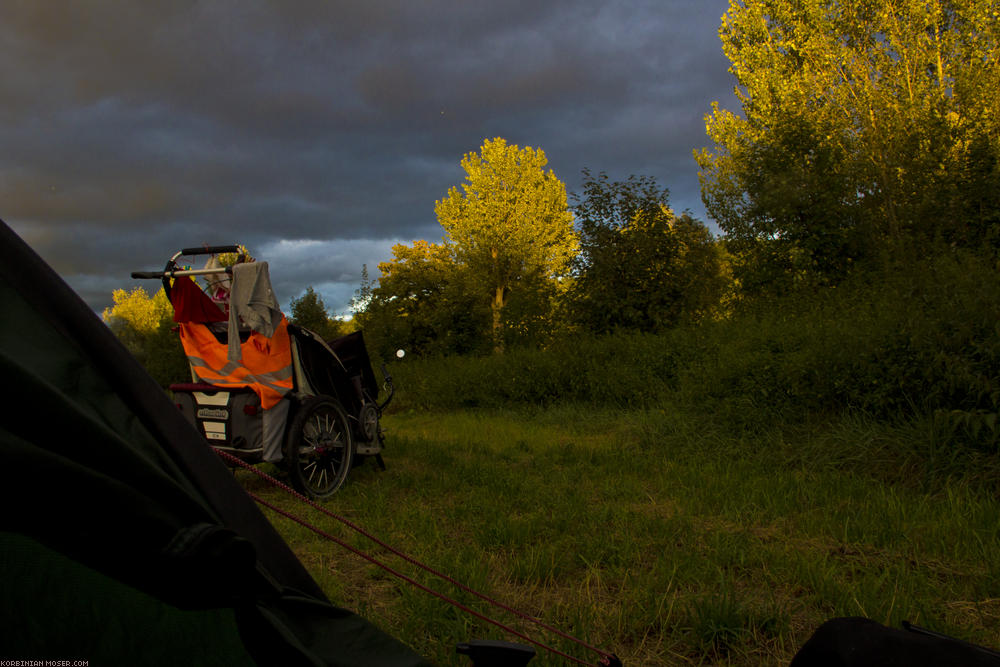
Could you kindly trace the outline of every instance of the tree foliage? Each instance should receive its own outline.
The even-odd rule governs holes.
[[[631,177],[624,183],[610,183],[605,174],[595,177],[585,171],[584,196],[576,198],[575,210],[581,230],[578,237],[563,226],[568,216],[556,215],[559,243],[542,244],[542,250],[555,251],[530,260],[538,235],[528,217],[499,230],[473,217],[468,227],[456,224],[452,235],[439,245],[423,241],[393,246],[393,260],[378,265],[382,276],[376,285],[365,278],[354,304],[357,320],[365,327],[368,339],[381,355],[403,346],[417,355],[477,353],[499,348],[547,345],[558,333],[572,329],[603,333],[624,328],[651,332],[698,319],[717,310],[722,292],[728,284],[724,254],[703,223],[685,214],[677,217],[667,206],[668,192],[649,177]],[[467,185],[465,198],[453,191],[450,203],[438,202],[439,211],[452,207],[498,213],[497,205],[479,201],[467,205],[473,189]],[[494,247],[498,258],[520,269],[508,273],[499,310],[493,271]],[[527,247],[521,255],[504,245],[504,234]],[[481,182],[476,160],[466,155],[467,170]],[[489,197],[499,197],[502,191],[489,191]],[[498,174],[519,171],[509,166]],[[493,157],[502,168],[504,159]]]
[[[297,298],[293,298],[290,305],[291,313],[289,318],[291,322],[319,334],[325,340],[331,340],[348,333],[344,324],[338,320],[330,317],[325,304],[322,299],[310,285],[303,295]]]
[[[171,320],[173,312],[170,302],[162,288],[151,297],[142,287],[136,287],[130,292],[123,289],[115,289],[112,295],[113,305],[103,311],[102,318],[113,328],[125,328],[138,335],[148,335],[154,332],[164,320]]]
[[[162,387],[167,387],[170,383],[186,381],[190,377],[189,367],[177,334],[173,332],[173,311],[165,292],[162,288],[151,297],[143,288],[137,287],[130,292],[123,289],[115,290],[112,295],[113,305],[103,311],[102,318],[116,336]]]
[[[470,284],[469,275],[457,264],[446,246],[419,240],[410,245],[397,244],[392,247],[392,260],[379,264],[380,277],[377,284],[364,280],[354,305],[357,321],[366,330],[366,340],[379,355],[386,357],[400,347],[417,355],[461,354],[480,351],[488,338],[489,324],[489,309],[479,293]]]
[[[727,281],[722,253],[704,224],[687,214],[676,216],[668,206],[669,191],[659,187],[652,177],[630,175],[626,181],[610,182],[604,172],[595,177],[584,169],[583,196],[574,195],[576,203],[574,207],[580,230],[582,252],[576,262],[578,274],[571,293],[571,308],[576,319],[588,330],[604,333],[621,328],[648,331],[662,330],[680,322],[697,320],[713,311],[718,305]]]
[[[480,151],[466,154],[460,163],[467,176],[462,188],[450,187],[447,197],[436,202],[435,209],[439,221],[445,231],[445,246],[488,300],[492,316],[491,327],[495,350],[503,349],[504,310],[512,292],[525,282],[557,279],[566,273],[578,247],[567,202],[565,186],[551,171],[544,171],[548,161],[543,150],[509,144],[502,138],[484,141]]]
[[[829,2],[825,0],[732,0],[719,32],[736,80],[741,116],[714,105],[706,127],[714,147],[697,152],[705,206],[743,257],[745,273],[767,281],[812,278],[835,281],[866,253],[903,239],[973,245],[996,240],[1000,215],[1000,113],[995,95],[1000,86],[1000,13],[992,0],[899,0],[895,2]]]

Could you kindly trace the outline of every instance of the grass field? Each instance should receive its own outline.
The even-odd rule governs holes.
[[[621,657],[625,665],[784,664],[825,618],[860,615],[898,628],[901,619],[993,648],[1000,645],[1000,506],[991,480],[977,477],[975,461],[956,461],[954,450],[934,458],[933,437],[922,425],[886,426],[855,417],[824,425],[735,429],[716,425],[710,415],[677,414],[669,409],[626,412],[559,405],[545,410],[413,412],[388,416],[387,472],[369,464],[353,471],[346,486],[325,506],[370,530],[395,547],[485,593]],[[279,516],[272,520],[335,603],[358,611],[438,664],[470,664],[454,652],[455,643],[472,638],[513,639],[401,581]],[[318,513],[265,488],[264,483],[241,470],[244,485],[285,507],[301,510],[311,521],[468,605],[591,663],[596,656],[436,581]],[[567,664],[541,652],[531,665]]]

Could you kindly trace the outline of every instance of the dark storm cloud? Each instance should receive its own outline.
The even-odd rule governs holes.
[[[55,5],[13,0],[0,4],[0,214],[97,309],[108,303],[111,289],[130,286],[129,271],[156,268],[177,248],[205,243],[245,242],[258,257],[269,260],[283,305],[312,284],[332,308],[342,312],[359,283],[361,267],[389,259],[391,243],[440,238],[433,205],[464,178],[459,159],[492,136],[544,149],[555,173],[575,191],[584,167],[622,179],[631,173],[651,175],[671,190],[673,208],[703,215],[691,150],[706,144],[703,117],[714,99],[732,108],[731,83],[716,33],[726,0],[697,2],[659,0],[622,2],[405,0],[356,2],[282,1],[150,1],[76,0]]]

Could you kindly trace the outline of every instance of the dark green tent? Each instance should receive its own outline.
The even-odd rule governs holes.
[[[0,220],[0,368],[4,384],[0,445],[3,458],[0,599],[0,659],[87,661],[91,666],[119,664],[166,665],[419,665],[427,664],[407,647],[349,611],[332,606],[312,578],[209,447],[93,312],[24,242]]]

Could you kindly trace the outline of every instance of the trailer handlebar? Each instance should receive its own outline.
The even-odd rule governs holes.
[[[208,246],[182,249],[179,254],[183,255],[217,254],[224,253],[240,253],[240,248],[236,245],[227,245],[223,246]]]
[[[194,276],[213,275],[223,273],[231,274],[232,270],[229,266],[209,269],[166,269],[162,271],[146,271],[132,272],[130,276],[134,279],[153,279],[170,278],[182,276]]]

